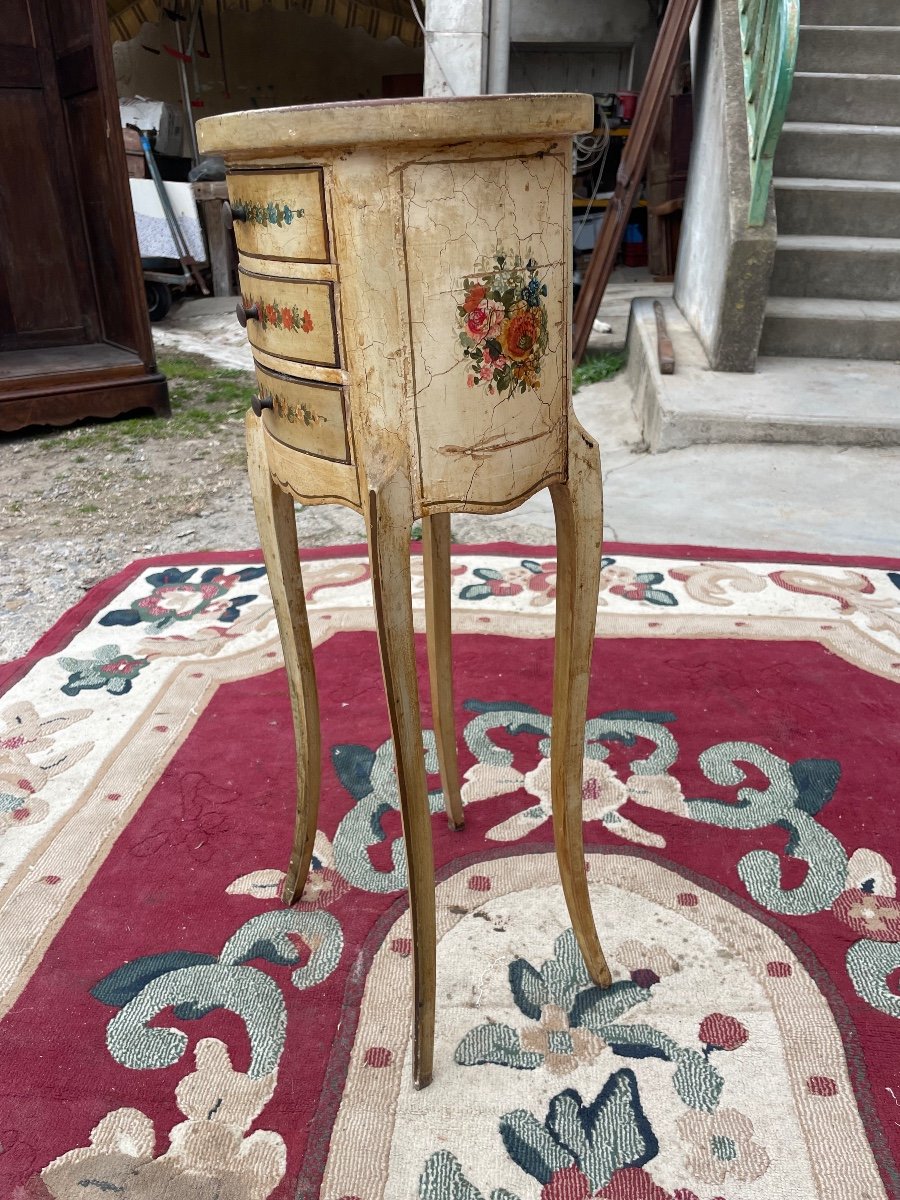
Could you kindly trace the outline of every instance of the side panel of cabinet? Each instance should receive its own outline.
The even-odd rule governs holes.
[[[569,364],[567,317],[569,278],[566,250],[568,167],[562,156],[548,155],[414,164],[403,169],[404,240],[422,494],[424,505],[509,504],[564,475]]]

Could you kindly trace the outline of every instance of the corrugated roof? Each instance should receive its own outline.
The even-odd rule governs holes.
[[[250,12],[265,8],[272,8],[283,11],[298,10],[311,15],[328,17],[343,28],[361,28],[375,39],[384,40],[394,36],[408,46],[416,47],[422,44],[422,32],[412,13],[408,0],[220,0],[222,9]],[[106,0],[112,41],[128,40],[136,36],[144,22],[157,22],[166,0]],[[214,15],[217,10],[217,0],[202,0],[204,15]]]

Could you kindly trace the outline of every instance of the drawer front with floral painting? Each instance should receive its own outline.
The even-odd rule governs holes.
[[[240,255],[266,259],[285,259],[309,263],[328,263],[331,257],[329,235],[325,209],[323,172],[321,168],[293,168],[257,171],[234,171],[229,174],[228,185],[235,238]]]
[[[291,448],[339,463],[351,463],[351,456],[347,409],[344,390],[341,386],[301,380],[256,363],[256,371],[263,422],[268,433]]]
[[[296,362],[328,367],[339,367],[339,359],[333,283],[325,281],[309,281],[259,275],[243,268],[239,270],[241,296],[248,337],[253,347],[274,356]]]

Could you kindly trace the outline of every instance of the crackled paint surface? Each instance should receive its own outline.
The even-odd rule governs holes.
[[[568,369],[566,336],[567,170],[563,157],[547,154],[536,157],[413,164],[403,171],[404,245],[407,266],[415,400],[423,493],[431,502],[495,500],[500,495],[518,496],[562,474]]]

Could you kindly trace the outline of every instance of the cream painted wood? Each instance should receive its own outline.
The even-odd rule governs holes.
[[[569,157],[560,151],[527,158],[410,164],[402,169],[404,244],[407,265],[412,358],[423,505],[494,504],[500,496],[512,503],[539,487],[564,478],[565,359],[568,352],[565,232],[571,220]],[[516,256],[536,264],[535,278],[548,290],[544,305],[549,340],[540,362],[540,387],[514,388],[491,395],[483,384],[460,387],[458,325],[465,278],[483,283],[504,273],[498,262],[511,263]],[[457,237],[448,237],[456,213]]]
[[[238,272],[243,306],[247,314],[247,333],[252,347],[294,363],[335,367],[339,364],[337,325],[333,282],[296,281],[252,272],[241,265]]]
[[[301,454],[267,433],[261,422],[263,443],[272,478],[281,488],[303,504],[340,503],[362,512],[358,478],[355,466],[338,463],[308,454]]]
[[[464,822],[456,747],[451,642],[451,585],[450,562],[451,534],[450,515],[445,512],[423,517],[422,547],[426,609],[426,632],[433,727],[435,735],[441,783],[450,828],[461,829]]]
[[[204,119],[197,126],[201,150],[225,156],[241,266],[242,299],[260,384],[260,416],[247,417],[251,483],[294,702],[298,752],[298,820],[285,900],[297,898],[306,879],[319,785],[317,707],[290,500],[345,503],[363,514],[367,523],[380,651],[395,753],[409,875],[415,1008],[414,1083],[421,1088],[431,1080],[435,998],[434,874],[412,623],[409,542],[413,520],[423,519],[427,639],[434,725],[448,817],[454,828],[463,824],[453,714],[449,568],[450,512],[507,511],[540,488],[551,487],[558,533],[558,584],[551,748],[551,793],[559,867],[572,924],[591,976],[601,987],[611,982],[589,907],[582,838],[583,737],[599,578],[602,522],[598,450],[573,417],[570,395],[571,251],[571,137],[593,125],[593,98],[575,94],[369,102],[242,113]]]
[[[281,172],[258,172],[232,173],[229,190],[235,238],[239,252],[246,257],[288,259],[297,262],[326,263],[330,260],[328,227],[325,212],[324,174],[320,168],[312,167],[304,170],[289,167]]]
[[[300,381],[285,373],[256,362],[256,374],[260,398],[272,405],[263,414],[264,426],[269,434],[291,448],[340,463],[350,463],[351,456],[345,395],[345,389],[339,385],[308,380]]]
[[[568,440],[568,480],[551,488],[557,535],[557,573],[551,752],[551,797],[555,844],[563,888],[575,935],[592,980],[606,988],[612,981],[594,926],[587,886],[583,842],[582,802],[584,737],[591,659],[595,630],[602,552],[602,487],[598,446],[570,413]]]
[[[260,424],[252,414],[248,414],[246,424],[249,481],[272,597],[284,652],[294,722],[297,760],[297,801],[295,837],[282,895],[285,904],[292,904],[300,896],[307,878],[315,839],[321,780],[321,752],[319,710],[311,642],[298,554],[294,505],[291,499],[273,480],[266,452],[265,439]]]

